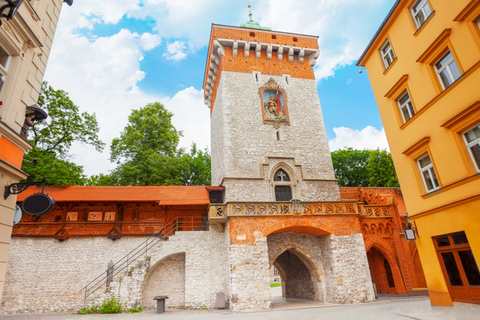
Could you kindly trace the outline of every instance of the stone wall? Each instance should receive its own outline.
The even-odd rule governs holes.
[[[266,237],[259,237],[254,244],[235,245],[231,245],[229,249],[229,263],[231,272],[231,309],[238,312],[268,310],[271,306],[271,296],[267,241]]]
[[[149,274],[145,279],[142,294],[142,306],[146,309],[152,309],[156,308],[156,301],[153,300],[154,297],[160,295],[168,295],[168,301],[167,305],[171,307],[185,307],[185,253],[178,253],[167,257],[161,260],[154,266]]]
[[[79,290],[101,273],[106,270],[110,260],[117,261],[142,242],[146,238],[140,237],[121,238],[115,241],[101,237],[73,238],[63,242],[53,239],[35,238],[18,238],[14,237],[11,242],[5,287],[1,307],[1,313],[24,312],[53,312],[70,311],[82,305],[83,299],[77,294]]]
[[[355,303],[373,301],[374,297],[373,287],[363,239],[361,234],[354,234],[349,236],[330,236],[321,238],[320,246],[324,263],[325,279],[330,279],[330,281],[326,281],[326,301],[332,303]]]
[[[339,200],[339,192],[336,186],[330,154],[315,80],[292,78],[287,84],[283,76],[260,76],[258,83],[251,73],[245,73],[222,71],[212,115],[211,135],[212,143],[212,185],[220,185],[225,178],[235,178],[235,182],[230,182],[226,190],[226,201],[246,201],[255,194],[255,201],[273,201],[270,184],[260,180],[269,181],[273,174],[274,164],[270,165],[269,159],[277,159],[289,167],[294,175],[291,179],[296,181],[298,193],[294,196],[302,200]],[[261,97],[259,91],[272,77],[285,92],[290,123],[281,125],[278,129],[272,124],[263,122]],[[247,188],[238,181],[260,179]],[[304,194],[317,189],[321,190],[320,194]],[[261,172],[263,163],[268,165],[265,172]],[[318,184],[321,186],[312,188],[312,184]],[[276,139],[278,130],[280,139]],[[304,185],[307,179],[309,185]]]
[[[83,307],[83,297],[79,290],[105,270],[110,260],[117,261],[147,238],[141,237],[122,238],[114,241],[101,237],[87,237],[83,238],[71,238],[63,242],[51,239],[13,238],[7,272],[7,278],[0,313],[37,312],[52,312],[69,311]],[[153,293],[150,281],[156,282],[157,277],[153,275],[164,262],[170,267],[176,268],[177,264],[162,259],[176,254],[185,255],[185,284],[183,289],[185,293],[185,306],[197,308],[204,306],[210,308],[214,307],[217,292],[222,291],[229,297],[228,255],[226,233],[221,233],[213,226],[210,231],[188,231],[178,232],[167,241],[160,242],[155,249],[148,251],[148,258],[133,263],[125,273],[121,273],[112,283],[107,293],[103,289],[89,299],[90,303],[99,303],[113,293],[129,306],[141,304],[143,288],[147,288],[148,294]],[[172,288],[161,288],[155,295],[175,295],[176,286]]]

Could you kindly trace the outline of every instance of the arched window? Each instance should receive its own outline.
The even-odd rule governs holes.
[[[273,180],[275,184],[275,201],[289,201],[293,199],[292,192],[291,181],[289,175],[282,169],[280,169],[276,171],[274,175]]]
[[[280,169],[278,170],[277,170],[274,176],[274,181],[290,181],[290,179],[288,175],[284,170]]]

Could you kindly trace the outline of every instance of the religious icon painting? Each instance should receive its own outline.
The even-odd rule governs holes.
[[[261,94],[263,110],[263,120],[267,122],[274,122],[289,123],[288,113],[285,96],[282,89],[267,88],[262,90]]]

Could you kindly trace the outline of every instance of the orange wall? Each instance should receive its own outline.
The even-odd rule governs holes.
[[[21,148],[18,147],[6,138],[2,136],[0,136],[0,159],[1,159],[13,165],[18,168],[21,168],[24,152]]]

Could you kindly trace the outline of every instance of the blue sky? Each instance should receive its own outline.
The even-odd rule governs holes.
[[[95,112],[101,128],[99,137],[108,145],[102,154],[80,143],[73,146],[71,160],[84,167],[86,175],[106,173],[115,167],[109,160],[109,145],[112,139],[119,136],[132,109],[137,109],[150,102],[159,101],[174,113],[173,124],[185,133],[179,145],[188,149],[193,141],[201,148],[210,147],[209,109],[203,104],[202,85],[211,23],[238,26],[248,19],[248,0],[76,0],[72,7],[63,6],[45,77],[54,88],[65,90],[82,111]],[[251,0],[253,19],[274,30],[295,33],[318,35],[321,54],[314,69],[331,151],[348,146],[359,149],[388,148],[366,71],[360,74],[354,64],[396,0]]]

